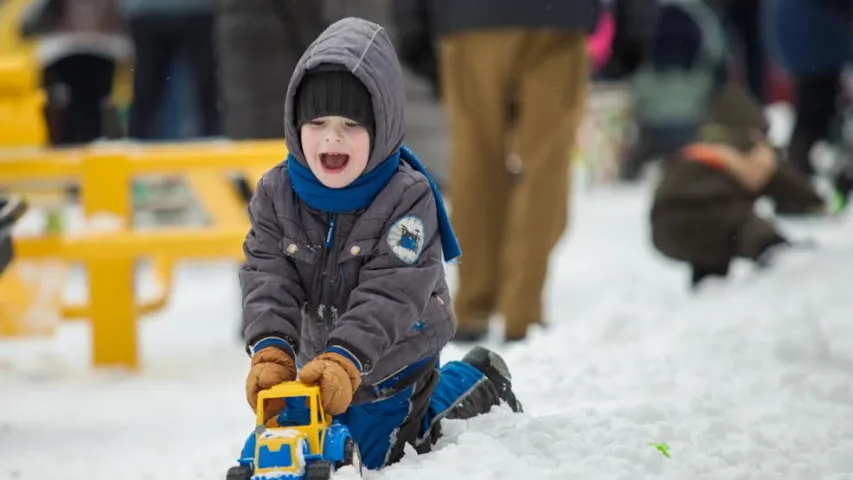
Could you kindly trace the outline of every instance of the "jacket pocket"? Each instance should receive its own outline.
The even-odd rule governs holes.
[[[279,242],[279,246],[282,252],[289,257],[300,262],[310,265],[316,265],[320,252],[318,248],[306,244],[298,241],[284,234]]]
[[[279,242],[279,247],[285,256],[291,259],[297,273],[298,278],[306,295],[306,301],[310,304],[315,304],[320,299],[310,296],[317,289],[311,288],[314,284],[318,273],[323,267],[319,263],[320,253],[320,249],[314,246],[301,242],[290,236],[284,235]]]
[[[343,246],[342,250],[339,254],[337,267],[339,276],[338,280],[339,284],[336,297],[342,305],[341,308],[345,307],[350,294],[357,285],[360,272],[364,265],[373,253],[379,240],[373,238],[361,240],[350,242]]]
[[[431,350],[439,350],[445,346],[453,336],[455,331],[455,320],[450,305],[450,300],[449,291],[443,290],[432,294],[422,315],[421,319],[416,325],[427,339]]]

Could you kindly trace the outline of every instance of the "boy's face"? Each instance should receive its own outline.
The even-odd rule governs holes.
[[[324,186],[331,188],[343,188],[350,184],[363,173],[369,160],[370,142],[368,131],[353,120],[339,116],[326,116],[316,118],[302,125],[300,132],[303,153],[311,170]]]

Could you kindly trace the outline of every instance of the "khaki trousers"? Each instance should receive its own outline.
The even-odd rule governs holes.
[[[442,91],[452,140],[450,175],[452,221],[463,251],[459,266],[460,284],[453,301],[460,331],[475,333],[485,331],[491,314],[497,310],[505,317],[507,338],[523,338],[529,325],[542,321],[542,296],[550,254],[566,227],[570,177],[570,153],[586,102],[586,88],[589,70],[585,36],[579,33],[551,30],[502,29],[455,34],[442,38],[440,47]],[[509,153],[517,153],[523,171],[515,176],[506,168]]]

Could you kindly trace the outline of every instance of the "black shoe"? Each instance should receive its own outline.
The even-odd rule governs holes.
[[[717,277],[724,278],[728,276],[729,270],[729,264],[728,263],[715,267],[704,267],[692,266],[691,279],[691,288],[696,289],[704,279],[711,277]]]
[[[505,362],[500,355],[483,347],[475,346],[463,357],[462,361],[477,368],[497,389],[499,398],[503,401],[507,403],[514,412],[523,412],[522,406],[515,396],[511,384],[511,375]]]
[[[789,241],[780,235],[776,235],[770,242],[761,249],[760,253],[756,256],[755,261],[759,268],[767,268],[771,265],[774,258],[780,251],[785,249],[791,245]]]

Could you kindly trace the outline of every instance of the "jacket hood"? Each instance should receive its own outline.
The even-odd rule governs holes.
[[[288,150],[302,165],[308,165],[302,153],[299,131],[296,126],[294,98],[299,86],[308,71],[322,64],[333,64],[342,66],[352,73],[365,85],[371,96],[375,120],[375,132],[372,151],[365,172],[369,171],[402,146],[405,132],[405,93],[402,69],[387,31],[378,24],[358,18],[349,17],[338,21],[328,27],[307,49],[297,64],[287,89],[285,104],[285,137]]]

